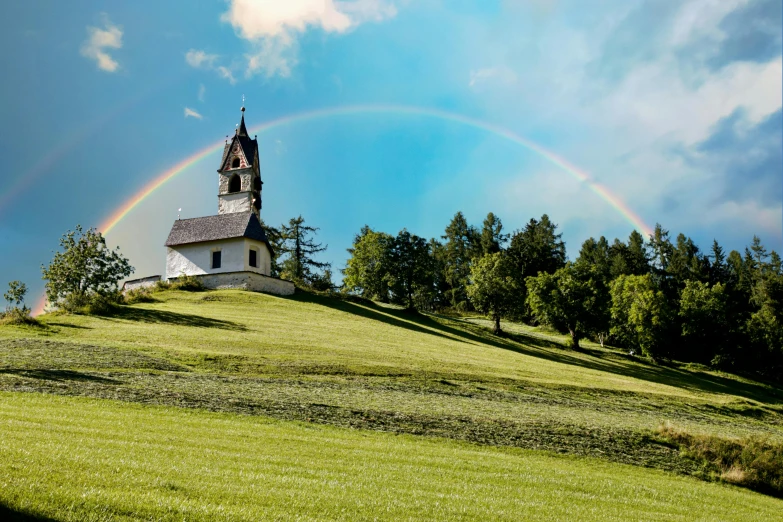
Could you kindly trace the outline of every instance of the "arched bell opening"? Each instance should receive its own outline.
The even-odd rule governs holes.
[[[230,177],[228,187],[228,192],[230,193],[239,192],[241,189],[241,178],[235,174]]]

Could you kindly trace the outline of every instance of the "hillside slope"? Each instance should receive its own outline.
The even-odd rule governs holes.
[[[610,350],[569,351],[541,334],[510,324],[511,338],[496,339],[483,327],[464,320],[410,314],[373,304],[349,302],[306,294],[285,298],[235,291],[197,293],[167,292],[156,294],[159,302],[126,307],[115,317],[44,315],[45,328],[0,328],[0,392],[38,392],[210,410],[227,414],[251,414],[280,419],[435,437],[425,444],[445,444],[443,437],[499,447],[510,455],[524,455],[509,447],[546,450],[662,469],[683,474],[700,474],[699,464],[681,457],[676,449],[656,441],[651,432],[666,421],[695,433],[734,437],[753,435],[783,441],[783,396],[779,389],[728,375],[653,366]],[[2,394],[5,427],[15,426],[15,442],[3,448],[6,465],[32,433],[35,415],[45,417],[48,408],[72,408],[88,417],[103,408],[121,417],[131,410],[115,402],[60,402],[38,398],[27,419],[20,405],[28,394]],[[159,419],[151,422],[161,429],[178,410],[163,409]],[[19,491],[3,500],[17,506],[26,504]],[[700,483],[699,487],[729,492],[729,486]],[[233,435],[215,431],[214,438],[229,441]],[[567,466],[595,466],[573,458]],[[273,424],[285,432],[295,425]]]

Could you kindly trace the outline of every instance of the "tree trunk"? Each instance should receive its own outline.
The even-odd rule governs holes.
[[[579,350],[579,344],[580,334],[577,330],[576,328],[569,328],[569,331],[571,335],[571,348],[575,350]]]
[[[502,332],[500,324],[500,315],[498,314],[493,314],[494,323],[493,330],[493,334],[496,335],[501,335]]]

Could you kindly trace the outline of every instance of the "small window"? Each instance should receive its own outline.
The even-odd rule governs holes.
[[[221,268],[221,259],[222,261],[221,251],[217,250],[219,251],[213,251],[212,254],[212,268],[214,269]]]
[[[229,180],[228,192],[230,193],[239,192],[241,189],[241,180],[239,176],[235,174]]]
[[[239,168],[240,166],[240,158],[236,157],[234,157],[232,161],[231,168]]]
[[[257,252],[255,249],[250,249],[249,252],[249,266],[258,268]]]

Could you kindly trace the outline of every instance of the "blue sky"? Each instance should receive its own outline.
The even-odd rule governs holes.
[[[150,180],[186,157],[233,132],[245,94],[249,126],[311,109],[363,104],[403,105],[448,111],[505,128],[539,144],[586,171],[646,221],[691,236],[705,249],[715,237],[728,249],[743,249],[757,233],[769,248],[783,248],[783,160],[781,156],[781,4],[779,0],[529,0],[469,1],[453,0],[215,0],[210,2],[28,1],[6,5],[0,24],[1,62],[5,79],[0,85],[0,283],[17,278],[29,283],[34,297],[43,290],[39,265],[48,262],[61,234],[77,225],[96,226]],[[627,237],[633,226],[614,208],[566,172],[527,149],[484,130],[436,118],[406,114],[365,114],[339,116],[282,126],[259,135],[264,195],[262,218],[275,225],[301,213],[330,247],[323,258],[342,269],[351,239],[364,223],[393,234],[403,227],[426,237],[438,236],[459,209],[477,226],[489,210],[499,215],[509,231],[546,212],[560,227],[572,258],[588,236]],[[217,158],[213,156],[179,175],[133,210],[107,237],[130,258],[138,277],[164,272],[165,237],[180,207],[184,218],[216,213]]]

